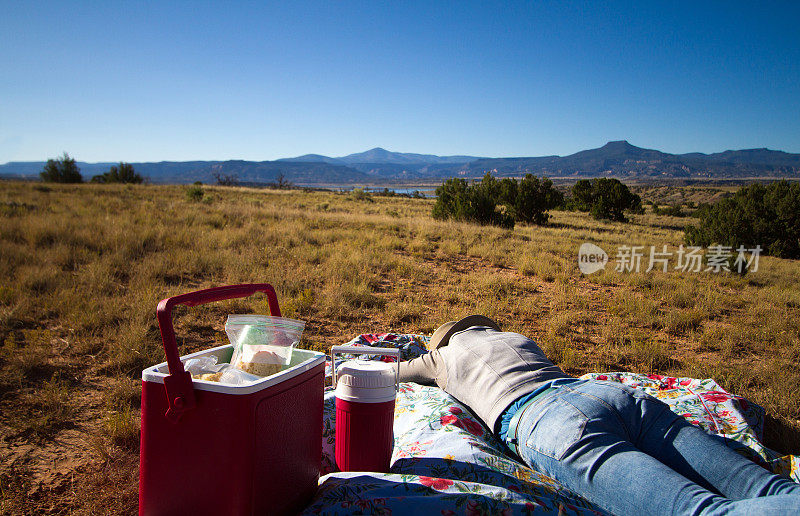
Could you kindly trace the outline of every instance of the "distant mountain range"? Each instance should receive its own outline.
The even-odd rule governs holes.
[[[329,157],[317,154],[309,154],[293,158],[280,159],[279,162],[290,163],[310,162],[325,163],[333,165],[343,165],[368,175],[372,181],[395,180],[401,180],[405,181],[442,177],[442,173],[448,175],[447,170],[453,167],[458,168],[482,158],[471,156],[442,156],[423,154],[393,152],[378,147],[367,151],[336,158]]]
[[[468,163],[464,168],[465,176],[477,175],[484,171],[491,171],[498,176],[520,175],[528,172],[553,177],[585,177],[608,176],[623,178],[731,178],[758,177],[800,177],[800,155],[766,149],[750,149],[709,154],[698,153],[672,154],[650,149],[639,148],[623,140],[610,142],[600,148],[582,151],[568,156],[552,156],[528,158],[499,158],[481,159]]]
[[[382,148],[378,147],[361,153],[356,153],[337,158],[333,158],[316,154],[309,154],[293,158],[286,158],[277,160],[284,162],[321,162],[344,165],[354,165],[367,163],[405,165],[462,164],[474,161],[481,158],[470,156],[441,156],[425,154],[405,153],[392,152]]]
[[[800,155],[766,149],[750,149],[709,154],[698,153],[674,154],[637,147],[625,141],[613,141],[599,148],[583,151],[567,156],[492,158],[468,156],[442,156],[393,152],[380,148],[341,157],[329,157],[317,154],[309,154],[293,158],[257,162],[237,160],[221,161],[165,162],[132,163],[136,172],[158,183],[214,182],[215,174],[234,176],[242,183],[263,184],[276,181],[282,174],[284,179],[298,185],[380,185],[394,182],[437,181],[450,177],[478,178],[489,172],[499,177],[520,176],[529,173],[541,176],[578,178],[604,176],[623,178],[703,178],[800,177]],[[43,168],[45,162],[11,162],[0,166],[0,176],[8,178],[35,178]],[[107,171],[113,163],[78,163],[85,180]]]

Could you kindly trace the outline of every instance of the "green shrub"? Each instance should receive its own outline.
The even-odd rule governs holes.
[[[696,218],[702,218],[706,212],[708,212],[712,207],[712,205],[708,203],[703,202],[698,204],[695,210],[689,215]]]
[[[705,206],[698,209],[697,214],[700,220],[698,226],[689,226],[684,234],[686,242],[693,245],[708,246],[715,243],[725,246],[737,247],[741,245],[751,249],[760,244],[763,253],[784,258],[800,258],[800,184],[783,180],[766,185],[754,184],[742,188],[732,197],[726,198],[711,206]]]
[[[573,186],[572,191],[571,207],[580,211],[589,211],[595,219],[606,219],[623,222],[627,221],[624,212],[628,211],[641,213],[643,210],[640,197],[630,191],[626,185],[616,179],[606,178],[598,178],[591,180],[580,180]]]
[[[520,182],[513,204],[513,216],[518,221],[542,225],[546,224],[550,216],[546,212],[563,204],[564,200],[562,193],[554,189],[551,181],[547,178],[540,179],[528,173]]]
[[[594,201],[594,189],[592,181],[588,180],[579,180],[573,186],[571,191],[572,195],[571,203],[573,208],[580,211],[590,211]]]
[[[92,178],[90,182],[97,183],[124,183],[139,184],[143,182],[143,178],[139,174],[135,173],[132,165],[128,163],[120,162],[118,166],[112,166],[109,171],[101,175],[97,175]]]
[[[202,201],[205,193],[202,186],[194,185],[187,188],[185,192],[186,198],[189,202],[198,202]]]
[[[374,202],[374,200],[369,192],[368,192],[362,188],[354,188],[350,194],[349,197],[351,200],[368,202]]]
[[[513,228],[515,221],[543,225],[549,218],[547,211],[563,203],[563,195],[553,188],[551,181],[546,178],[540,179],[528,173],[520,182],[512,178],[496,179],[488,172],[480,182],[469,185],[464,179],[449,179],[436,189],[437,200],[433,207],[432,216],[437,219],[449,219],[495,225],[506,228]]]
[[[68,183],[79,183],[83,181],[79,168],[76,164],[74,159],[65,152],[60,159],[48,159],[44,168],[40,173],[40,178],[45,182]]]
[[[432,210],[432,216],[437,219],[449,219],[510,228],[514,225],[513,218],[507,213],[498,211],[494,178],[488,173],[480,183],[469,185],[465,180],[456,178],[447,180],[436,189],[437,199]]]
[[[687,216],[680,204],[669,205],[661,209],[657,204],[653,204],[653,213],[657,215],[662,215],[678,217],[682,217]]]

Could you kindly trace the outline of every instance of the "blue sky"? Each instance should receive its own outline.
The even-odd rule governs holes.
[[[676,153],[762,147],[800,153],[800,5],[796,2],[528,2],[497,4],[482,2],[169,2],[0,2],[0,162],[48,159],[66,151],[80,161],[140,161],[222,159],[266,160],[312,153],[339,156],[380,146],[396,151],[446,155],[513,156],[565,155],[622,138],[640,146]]]

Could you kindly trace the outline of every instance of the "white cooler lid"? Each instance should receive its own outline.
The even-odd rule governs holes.
[[[253,382],[239,385],[225,384],[217,382],[193,379],[192,383],[193,389],[239,395],[245,395],[266,389],[306,372],[325,361],[325,353],[302,349],[294,349],[292,355],[292,362],[288,368],[276,374],[265,377]],[[231,357],[233,346],[229,344],[186,355],[179,358],[184,362],[191,358],[196,358],[204,356],[216,356],[220,362],[227,362]],[[169,376],[169,370],[166,362],[142,370],[142,380],[146,382],[164,383],[164,378]]]
[[[357,359],[345,362],[337,367],[337,382],[335,392],[337,398],[348,401],[367,403],[379,403],[394,400],[396,395],[396,373],[395,369],[396,363],[389,363],[371,360],[361,360]]]

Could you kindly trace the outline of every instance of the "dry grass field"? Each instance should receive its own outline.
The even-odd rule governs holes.
[[[676,246],[683,240],[682,227],[693,219],[638,214],[629,224],[599,222],[582,213],[554,212],[549,227],[519,226],[512,231],[430,219],[432,201],[336,193],[202,187],[202,194],[181,186],[48,185],[0,181],[0,509],[0,513],[133,513],[137,504],[138,440],[141,369],[164,360],[154,310],[159,299],[196,289],[243,282],[269,282],[275,286],[285,315],[308,321],[302,345],[321,351],[366,331],[430,332],[442,322],[476,312],[493,317],[505,328],[533,336],[556,362],[569,373],[621,370],[714,378],[725,388],[764,406],[769,414],[767,444],[782,451],[800,453],[800,262],[761,257],[759,271],[744,275],[678,272],[601,272],[584,277],[577,268],[578,245],[592,241],[613,255],[619,245]],[[265,300],[257,297],[176,311],[176,330],[183,353],[225,343],[224,323],[227,313],[267,313]],[[658,200],[697,198],[696,191],[674,197],[662,192]]]

